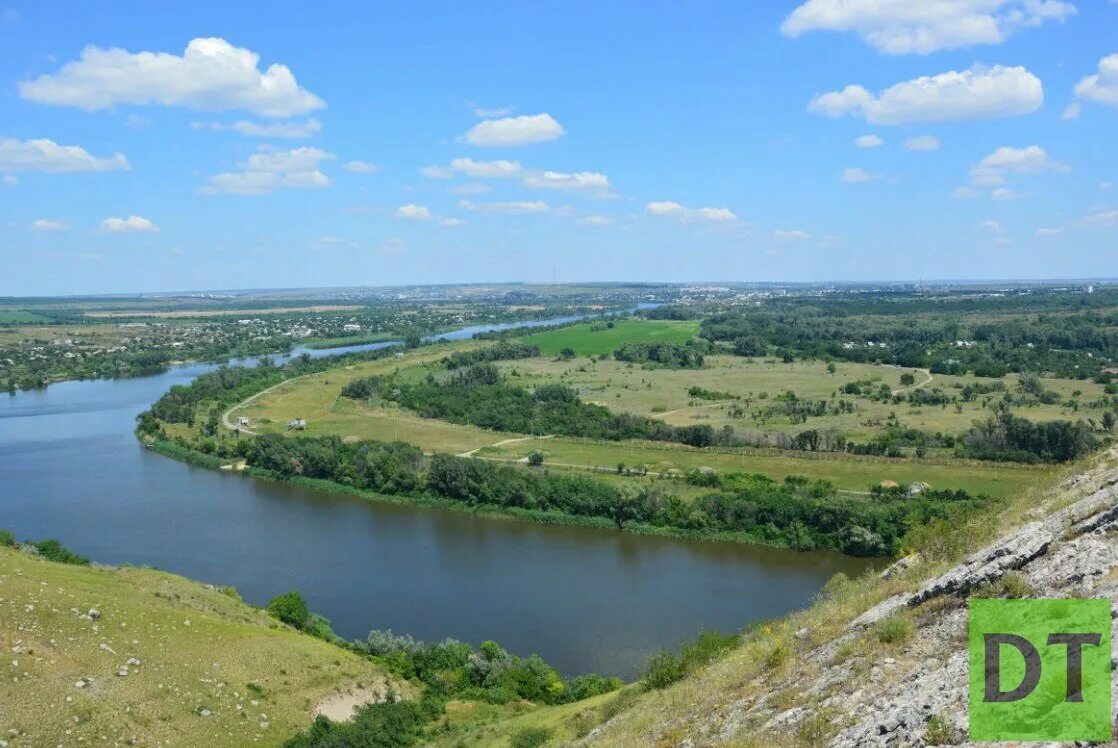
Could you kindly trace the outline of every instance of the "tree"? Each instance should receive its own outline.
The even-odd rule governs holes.
[[[527,461],[530,466],[537,467],[543,464],[545,459],[545,456],[543,452],[538,450],[532,450],[527,456]]]
[[[267,605],[267,611],[282,622],[302,630],[309,623],[311,615],[305,599],[298,591],[291,591],[273,598]]]
[[[764,356],[767,351],[765,343],[757,337],[739,337],[734,342],[734,353],[739,356],[746,357],[753,357]]]
[[[616,525],[619,530],[622,529],[625,522],[639,518],[640,514],[640,502],[637,496],[626,494],[622,494],[613,502],[609,506],[607,510],[610,517]]]
[[[900,384],[903,386],[910,386],[915,383],[915,379],[914,375],[910,372],[903,372],[900,377]]]

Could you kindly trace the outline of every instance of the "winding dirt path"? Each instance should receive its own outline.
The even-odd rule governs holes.
[[[927,377],[924,381],[893,390],[891,394],[896,395],[911,390],[919,389],[931,383],[934,379],[934,375],[927,369],[917,369]]]
[[[555,435],[546,435],[542,436],[529,436],[505,439],[494,443],[480,446],[466,452],[457,454],[458,457],[476,457],[476,453],[482,449],[490,447],[501,447],[510,444],[539,439],[542,440],[554,438]],[[500,458],[485,458],[483,457],[479,459],[491,459],[501,461],[520,461],[518,460],[504,460]]]
[[[256,436],[260,436],[259,432],[234,424],[230,419],[233,412],[244,407],[258,398],[271,392],[283,386],[309,376],[313,374],[305,374],[281,382],[251,396],[227,409],[222,415],[222,423],[227,429],[249,435]]]

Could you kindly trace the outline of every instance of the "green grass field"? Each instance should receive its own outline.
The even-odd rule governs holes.
[[[384,668],[323,641],[287,629],[265,613],[217,589],[181,577],[148,569],[68,566],[49,562],[19,551],[0,547],[0,644],[4,652],[4,676],[0,684],[0,728],[11,745],[165,745],[279,745],[312,722],[314,707],[325,697],[356,687],[383,689],[388,683]],[[393,682],[403,695],[414,694],[411,685]],[[94,620],[86,614],[93,607],[101,614]]]
[[[528,440],[482,449],[479,456],[516,460],[537,449],[546,455],[545,464],[588,466],[612,468],[623,462],[628,468],[646,467],[650,472],[665,474],[696,468],[709,468],[721,473],[757,471],[779,481],[792,474],[831,481],[837,488],[849,491],[866,491],[873,485],[889,479],[902,485],[923,480],[938,489],[960,489],[997,497],[1013,495],[1025,487],[1051,479],[1052,472],[1048,468],[954,460],[940,462],[860,457],[822,453],[808,453],[753,450],[723,451],[689,449],[683,446],[637,442],[601,442],[553,438]]]
[[[614,468],[620,463],[658,473],[708,467],[721,472],[760,472],[778,480],[793,474],[829,480],[842,490],[863,491],[885,479],[904,484],[922,480],[937,488],[955,488],[996,496],[1008,496],[1051,475],[1046,468],[948,459],[919,461],[856,457],[840,454],[741,450],[733,453],[693,449],[665,443],[599,442],[560,439],[524,440],[524,436],[422,418],[413,412],[377,403],[358,403],[339,396],[340,389],[351,379],[399,370],[409,378],[422,378],[426,367],[464,344],[410,350],[403,358],[374,361],[313,375],[286,383],[234,412],[248,417],[253,431],[286,433],[286,422],[297,416],[308,419],[307,435],[335,435],[354,440],[403,440],[417,445],[430,452],[464,453],[479,449],[479,456],[519,461],[535,448],[545,452],[551,466]],[[501,364],[515,381],[555,377],[583,390],[583,399],[601,402],[617,410],[654,414],[656,409],[685,408],[680,412],[659,414],[676,423],[736,421],[717,408],[690,406],[687,388],[696,381],[712,389],[738,387],[743,394],[782,384],[823,398],[839,383],[872,375],[899,386],[900,369],[845,364],[831,377],[821,363],[766,364],[730,357],[714,357],[709,367],[699,371],[646,370],[607,359],[596,364],[529,359]],[[973,413],[960,427],[969,426]],[[696,414],[712,418],[698,421]]]
[[[42,322],[48,322],[49,318],[34,313],[18,310],[0,310],[0,324],[16,324]]]
[[[500,363],[506,374],[527,387],[543,382],[559,382],[578,389],[583,399],[620,411],[660,417],[675,425],[706,423],[718,428],[728,424],[741,432],[781,432],[793,434],[807,428],[832,429],[858,440],[870,440],[893,413],[902,425],[930,432],[962,433],[990,411],[981,398],[959,406],[920,406],[875,402],[866,398],[840,395],[839,389],[849,381],[874,380],[900,390],[902,372],[913,373],[918,386],[928,378],[923,371],[869,364],[837,363],[835,373],[828,373],[826,363],[816,361],[778,362],[724,355],[707,356],[704,368],[697,370],[648,369],[610,359],[561,361],[543,357]],[[1091,381],[1045,379],[1045,388],[1059,392],[1062,399],[1070,399],[1075,391],[1081,391],[1079,411],[1057,404],[1017,409],[1018,414],[1034,420],[1100,418],[1104,409],[1090,408],[1090,402],[1103,396],[1103,386]],[[774,398],[787,390],[802,399],[831,401],[841,396],[857,405],[855,412],[810,419],[807,423],[793,423],[785,416],[756,422],[749,414],[772,404]],[[949,394],[960,392],[957,386],[991,379],[937,375],[923,388],[939,388]],[[710,401],[694,398],[687,393],[694,386],[737,396],[739,400]],[[730,412],[735,404],[747,411],[744,417],[731,417]],[[1008,390],[1016,388],[1016,375],[1004,378]]]
[[[614,327],[592,331],[591,327],[602,327],[608,323],[602,321],[565,327],[524,337],[522,342],[537,345],[546,356],[558,355],[564,348],[570,348],[579,356],[596,356],[612,354],[622,343],[643,342],[652,343],[661,342],[682,344],[697,334],[700,324],[696,321],[622,319],[614,321]]]

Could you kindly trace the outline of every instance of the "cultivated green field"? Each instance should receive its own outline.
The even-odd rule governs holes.
[[[49,321],[49,318],[37,314],[24,311],[14,310],[0,310],[0,324],[13,324],[39,322],[44,322]]]
[[[544,355],[555,356],[568,347],[581,356],[592,356],[609,355],[623,343],[671,343],[682,344],[697,334],[700,324],[696,321],[622,319],[613,321],[613,328],[605,327],[608,323],[603,321],[566,327],[523,337],[523,342],[538,346]]]

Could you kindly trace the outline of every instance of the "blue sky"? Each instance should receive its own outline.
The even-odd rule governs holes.
[[[0,295],[518,280],[786,281],[1115,276],[1118,241],[1118,4],[1109,0],[818,0],[756,3],[670,2],[396,3],[269,3],[25,3],[0,0]]]

